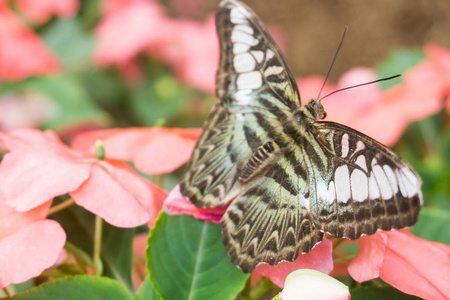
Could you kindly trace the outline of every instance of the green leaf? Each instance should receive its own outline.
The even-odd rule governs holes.
[[[410,230],[415,235],[424,239],[442,243],[450,245],[450,212],[446,210],[442,210],[430,208],[423,208],[419,216],[419,220],[417,224]]]
[[[235,299],[236,295],[243,289],[248,276],[232,264],[222,241],[221,229],[219,225],[198,220],[190,216],[185,215],[179,216],[171,216],[161,213],[154,227],[151,231],[146,254],[147,258],[147,266],[154,288],[163,299],[175,299],[179,300],[188,299],[193,300],[197,299],[201,300],[206,299],[214,300],[225,299]]]
[[[133,299],[132,295],[122,286],[116,281],[102,277],[80,276],[73,277],[69,277],[46,283],[42,285],[31,289],[23,293],[15,295],[12,299],[17,300],[90,300],[102,300],[106,299],[111,300],[129,300]]]
[[[142,283],[138,291],[135,296],[135,300],[159,300],[161,299],[156,292],[153,287],[147,275]]]
[[[44,94],[54,103],[56,107],[54,116],[47,120],[44,125],[44,129],[58,129],[83,122],[105,123],[108,116],[94,105],[85,90],[75,77],[66,74],[54,77],[46,77],[34,78],[29,81],[25,88],[35,92]]]
[[[377,72],[380,78],[390,77],[391,76],[404,73],[406,70],[415,65],[421,60],[426,57],[421,49],[398,49],[393,51],[380,63],[376,67]],[[383,89],[386,89],[401,82],[401,77],[392,80],[380,82],[379,83]]]
[[[117,228],[105,222],[103,225],[103,233],[101,253],[101,258],[103,263],[104,271],[103,275],[110,277],[115,279],[128,288],[131,292],[135,292],[132,278],[133,254],[132,247],[134,232],[134,228]],[[94,236],[94,215],[82,208],[74,205],[53,215],[52,218],[58,221],[64,229],[67,235],[67,241],[85,251],[88,256],[92,257]]]
[[[351,297],[352,300],[377,300],[381,299],[398,300],[410,300],[421,299],[411,295],[405,294],[398,290],[392,287],[366,287],[364,288],[358,288],[350,289]]]

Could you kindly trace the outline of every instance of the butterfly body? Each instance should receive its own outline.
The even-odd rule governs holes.
[[[321,102],[314,98],[302,107],[297,86],[279,49],[261,22],[249,8],[235,0],[223,0],[217,12],[216,23],[221,49],[221,54],[216,81],[216,95],[220,100],[213,108],[180,182],[181,193],[199,207],[228,206],[221,222],[224,243],[233,262],[245,272],[251,272],[259,263],[277,264],[282,261],[292,261],[301,253],[309,252],[322,239],[325,232],[335,237],[357,238],[374,233],[378,230],[389,230],[411,226],[416,222],[422,201],[420,178],[404,160],[388,148],[356,130],[336,123],[320,121],[326,115]]]

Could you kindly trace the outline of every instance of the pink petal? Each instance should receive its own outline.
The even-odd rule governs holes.
[[[56,196],[61,195],[76,189],[88,178],[91,167],[89,162],[82,160],[67,149],[60,147],[49,145],[47,150],[45,147],[31,147],[17,150],[7,153],[0,165],[0,195],[5,199],[6,203],[19,211],[26,211],[34,208],[42,204]]]
[[[285,286],[280,295],[282,300],[296,300],[300,299],[305,300],[313,300],[317,299],[328,300],[350,300],[350,293],[348,287],[334,278],[314,270],[303,269],[292,272],[286,279]]]
[[[311,269],[319,271],[326,274],[329,274],[333,268],[332,249],[332,242],[325,237],[324,240],[318,244],[309,252],[305,254],[300,254],[296,260],[292,262],[281,262],[279,265],[273,266],[266,264],[261,264],[257,266],[253,272],[261,274],[263,276],[267,277],[274,283],[280,287],[283,287],[286,277],[292,272],[299,269]]]
[[[425,46],[425,51],[430,61],[443,77],[443,81],[446,82],[447,86],[450,85],[450,50],[441,47],[435,44],[429,44]]]
[[[176,215],[187,214],[192,216],[198,219],[207,221],[219,224],[222,217],[226,210],[226,207],[220,207],[205,209],[207,208],[198,208],[193,204],[186,198],[181,194],[179,185],[177,185],[169,194],[163,205],[163,209],[167,214],[172,215]]]
[[[75,14],[78,9],[78,1],[74,0],[16,0],[16,4],[25,15],[34,22],[39,24],[48,21],[52,15],[56,14],[65,17],[71,17]]]
[[[138,169],[149,174],[161,174],[173,171],[188,160],[195,145],[197,138],[201,133],[201,129],[160,128],[156,127],[150,128],[140,128],[118,129],[99,130],[82,134],[75,138],[72,144],[72,148],[82,151],[88,151],[92,154],[95,154],[94,142],[98,139],[102,140],[107,158],[120,160],[133,161]]]
[[[162,12],[161,7],[152,1],[130,1],[124,3],[119,9],[109,10],[107,14],[96,29],[96,34],[98,37],[98,43],[94,55],[94,61],[100,65],[115,64],[123,64],[132,59],[138,53],[153,43],[165,37],[166,33],[166,19]]]
[[[350,263],[348,266],[348,271],[352,278],[359,282],[363,282],[369,280],[379,277],[379,272],[384,260],[384,257],[386,249],[387,238],[384,232],[379,232],[375,234],[370,236],[364,236],[359,239],[359,250],[356,256]]]
[[[17,81],[35,75],[53,73],[59,69],[56,59],[49,51],[37,35],[22,24],[16,16],[7,9],[6,5],[2,4],[0,6],[0,79],[4,79],[13,81]]]
[[[0,288],[25,281],[40,274],[44,270],[54,264],[65,243],[66,237],[63,229],[56,221],[50,220],[41,220],[30,224],[14,233],[0,240]]]
[[[5,203],[4,199],[0,199],[0,240],[7,236],[8,236],[34,222],[45,218],[49,208],[52,202],[49,201],[40,206],[26,212],[18,212],[9,206]]]
[[[92,165],[92,171],[89,177],[76,191],[70,192],[70,194],[78,205],[82,206],[93,213],[98,215],[103,218],[106,222],[118,227],[135,227],[148,222],[150,217],[149,210],[153,208],[153,194],[149,184],[143,178],[138,175],[128,166],[124,162],[100,161]]]
[[[65,147],[58,137],[54,132],[50,131],[41,131],[36,129],[26,128],[24,129],[19,129],[12,131],[7,134],[0,133],[0,137],[4,143],[4,147],[11,151],[19,149],[28,149],[33,146],[40,146],[47,147],[51,144],[57,147],[60,146]]]
[[[135,166],[144,173],[157,175],[171,172],[188,161],[195,146],[196,141],[192,139],[185,139],[176,134],[167,133],[149,141],[141,148],[139,150],[134,157]]]
[[[427,241],[416,237],[408,232],[402,230],[398,231],[390,231],[385,233],[388,238],[386,252],[383,264],[380,270],[380,278],[403,292],[427,299],[446,299],[450,293],[450,287],[449,283],[450,275],[450,247],[445,245]]]

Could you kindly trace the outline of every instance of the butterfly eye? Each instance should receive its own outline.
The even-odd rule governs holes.
[[[326,111],[325,113],[324,111],[321,117],[321,119],[325,119],[327,115]]]

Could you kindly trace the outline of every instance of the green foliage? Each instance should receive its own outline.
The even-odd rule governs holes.
[[[132,276],[132,259],[133,255],[132,246],[134,234],[134,229],[114,227],[105,222],[103,225],[103,233],[101,253],[101,257],[104,269],[104,275],[115,279],[131,291],[134,291]],[[74,253],[79,257],[92,257],[94,236],[94,215],[78,206],[72,206],[55,214],[53,218],[59,222],[63,227],[67,235],[67,240],[83,253]]]
[[[222,243],[221,229],[219,225],[198,220],[190,216],[171,216],[161,213],[149,237],[147,252],[147,265],[151,280],[155,289],[163,299],[175,299],[179,300],[188,299],[209,299],[213,300],[226,299],[234,299],[239,292],[243,288],[248,276],[232,264],[225,248]]]
[[[18,300],[59,300],[63,299],[68,300],[129,300],[133,299],[130,293],[120,284],[117,281],[102,277],[82,276],[76,276],[56,280],[28,290],[28,291],[16,295],[11,299]]]
[[[380,299],[399,300],[411,300],[420,299],[420,298],[410,295],[405,294],[396,289],[392,287],[367,287],[363,288],[355,288],[350,290],[352,300],[376,300]]]
[[[135,296],[135,300],[159,300],[161,299],[154,289],[147,275],[142,283],[140,287]]]
[[[425,58],[423,51],[419,49],[397,49],[389,54],[389,55],[380,62],[376,68],[378,74],[380,78],[384,78],[403,73],[409,68],[415,65],[421,60]],[[402,81],[401,77],[387,81],[384,81],[379,83],[384,90],[390,87],[400,83]]]

